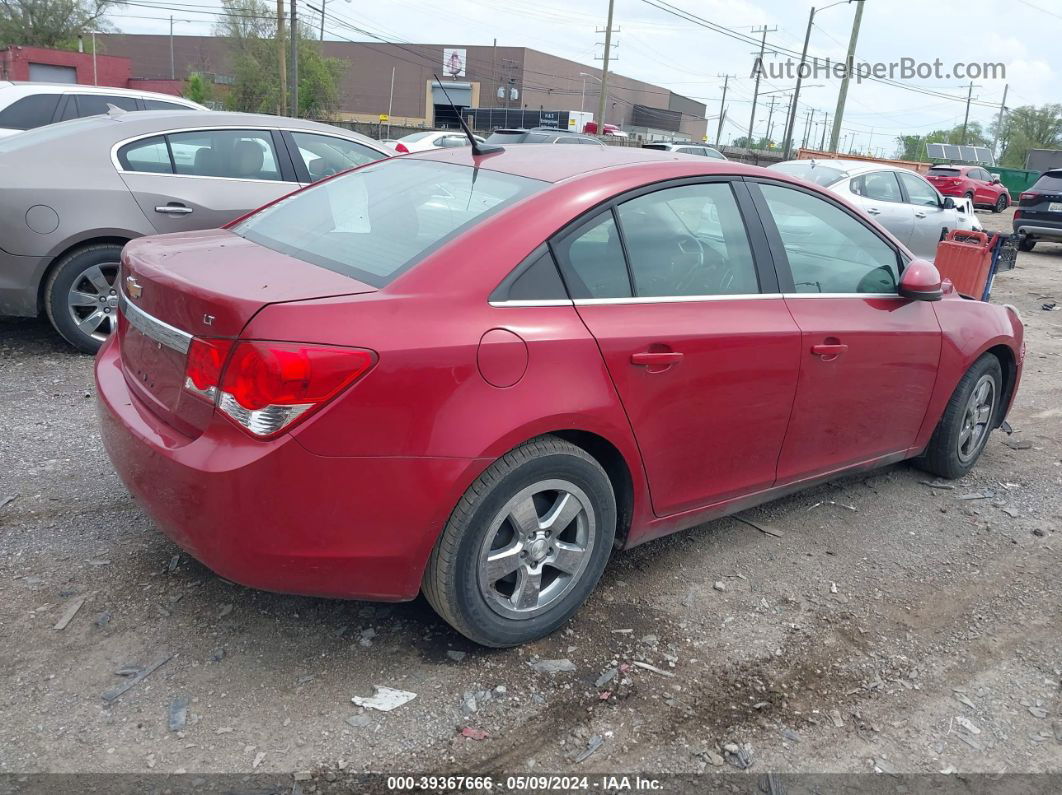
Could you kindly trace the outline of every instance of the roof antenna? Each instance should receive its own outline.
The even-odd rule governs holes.
[[[445,96],[456,116],[461,128],[470,142],[472,150],[474,156],[479,156],[497,153],[505,150],[502,146],[483,143],[479,143],[451,99],[442,82],[437,74],[433,74],[436,84],[442,89]]]

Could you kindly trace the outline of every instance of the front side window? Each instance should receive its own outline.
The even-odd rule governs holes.
[[[895,250],[876,234],[851,215],[826,200],[792,188],[764,184],[759,186],[779,233],[797,293],[896,293],[899,275],[897,254]]]
[[[182,175],[220,177],[250,180],[282,180],[270,132],[257,130],[204,130],[188,132],[174,133],[167,136],[172,151],[176,173]]]
[[[644,297],[736,295],[759,293],[759,286],[752,253],[741,214],[729,183],[705,183],[668,188],[650,193],[620,204],[617,210],[637,296]]]
[[[0,128],[19,130],[27,130],[50,124],[57,107],[61,94],[37,94],[19,99],[0,111]]]
[[[317,134],[293,131],[291,135],[312,182],[354,167],[383,158],[383,154],[359,143],[340,138]]]
[[[450,163],[399,158],[380,161],[304,190],[252,215],[233,229],[235,233],[262,246],[381,288],[433,250],[488,217],[542,189],[546,184],[538,180]]]
[[[911,204],[934,207],[940,207],[940,202],[936,190],[926,181],[912,173],[896,172],[906,191]]]

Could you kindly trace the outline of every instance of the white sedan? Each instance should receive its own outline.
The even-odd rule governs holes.
[[[409,134],[397,140],[390,144],[395,151],[401,154],[428,150],[438,148],[452,148],[468,146],[469,142],[462,130],[428,130]],[[474,136],[479,143],[483,143],[485,139],[479,136]]]
[[[813,182],[843,196],[852,203],[860,207],[905,244],[917,256],[933,261],[943,229],[981,230],[982,226],[970,208],[955,203],[950,197],[944,197],[923,177],[908,169],[870,161],[805,159],[788,161],[772,165],[772,169]]]

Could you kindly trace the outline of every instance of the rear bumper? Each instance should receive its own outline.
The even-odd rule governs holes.
[[[37,296],[40,281],[48,262],[46,257],[13,255],[0,248],[0,315],[33,317],[38,314]]]
[[[163,532],[188,553],[225,578],[254,588],[307,595],[392,601],[415,598],[429,553],[465,483],[479,467],[475,459],[322,457],[309,452],[290,435],[261,443],[218,417],[198,439],[182,436],[151,412],[127,387],[115,343],[108,341],[96,360],[98,411],[104,445],[123,482]]]
[[[1032,220],[1019,219],[1013,220],[1013,228],[1016,233],[1030,236],[1039,239],[1057,241],[1062,241],[1062,221],[1049,221],[1040,219]]]

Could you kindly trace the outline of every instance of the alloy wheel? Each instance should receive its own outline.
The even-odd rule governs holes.
[[[507,618],[527,619],[539,614],[558,603],[577,583],[589,564],[597,535],[597,521],[591,501],[583,490],[569,481],[553,479],[538,482],[521,490],[499,510],[492,521],[481,547],[478,568],[479,591],[493,611]]]
[[[963,412],[960,431],[957,444],[957,456],[964,465],[974,459],[986,441],[995,407],[997,390],[995,380],[991,374],[985,373],[977,382]]]
[[[80,332],[99,342],[104,342],[114,329],[117,321],[118,301],[116,281],[119,269],[119,262],[91,265],[75,278],[67,295],[67,307],[71,317]]]
[[[1007,206],[1007,202],[1005,196],[1001,195],[997,198],[996,207],[996,212],[999,213],[1003,212]]]

